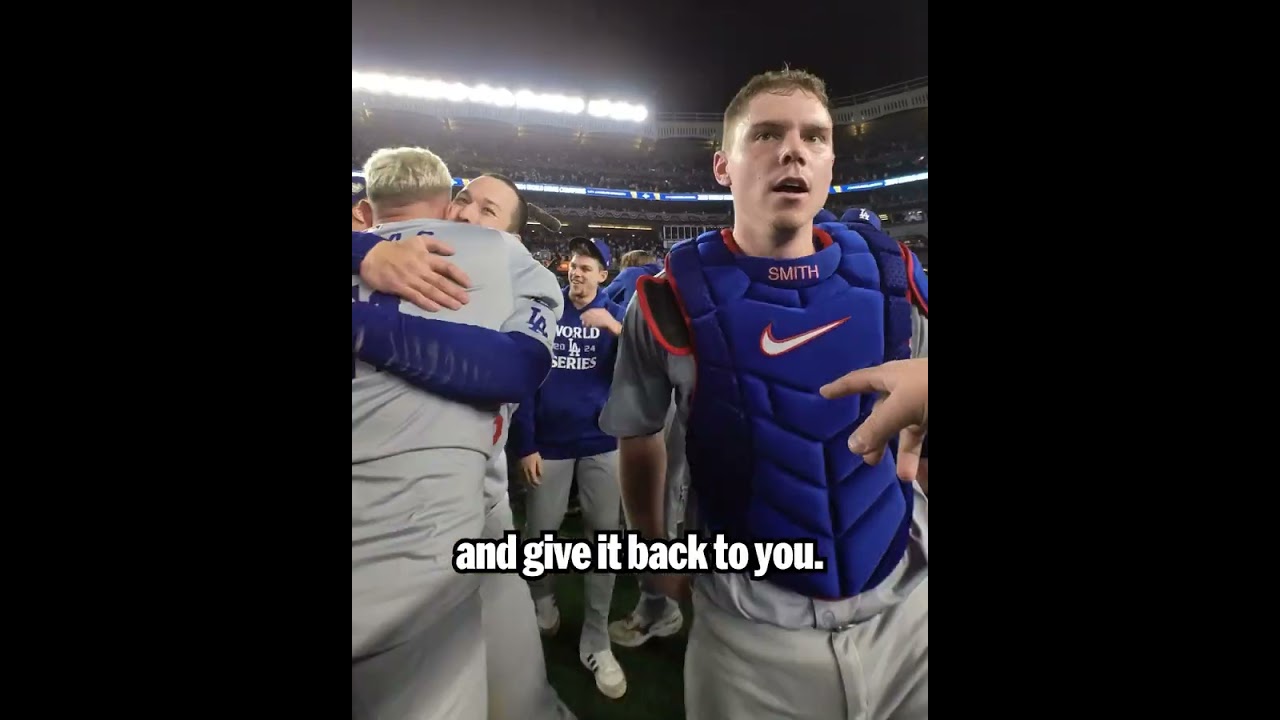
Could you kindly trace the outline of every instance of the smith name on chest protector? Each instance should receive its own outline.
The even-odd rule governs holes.
[[[877,586],[899,562],[907,545],[914,496],[910,485],[899,481],[892,453],[872,467],[848,449],[847,438],[872,411],[874,394],[827,401],[819,395],[819,388],[849,372],[910,356],[912,302],[927,313],[927,299],[912,280],[913,254],[876,227],[831,222],[814,225],[816,254],[790,261],[743,256],[728,230],[710,232],[671,248],[662,276],[642,279],[637,290],[647,325],[668,352],[694,355],[697,372],[686,437],[687,460],[705,531],[737,542],[812,540],[825,564],[823,571],[771,573],[767,580],[812,598],[847,598]]]

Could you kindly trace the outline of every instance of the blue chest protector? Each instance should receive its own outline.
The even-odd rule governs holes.
[[[847,438],[870,412],[875,396],[856,396],[834,401],[821,398],[818,388],[848,372],[910,356],[912,296],[927,307],[910,275],[913,256],[887,235],[869,226],[858,233],[839,222],[815,225],[815,242],[825,246],[813,255],[791,261],[742,256],[728,231],[710,232],[675,246],[667,256],[665,282],[644,282],[646,320],[669,351],[694,354],[697,374],[686,438],[688,466],[705,530],[733,541],[813,541],[825,567],[823,571],[770,573],[769,581],[809,597],[831,599],[849,597],[877,586],[899,562],[907,545],[913,501],[912,487],[898,480],[892,454],[873,467],[847,449]],[[683,316],[683,338],[661,319],[661,300],[654,300],[659,284]]]

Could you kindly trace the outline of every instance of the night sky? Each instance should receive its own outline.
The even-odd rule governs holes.
[[[487,0],[455,0],[449,4],[403,0],[352,0],[352,68],[547,92],[553,92],[644,103],[653,112],[722,112],[729,99],[752,74],[784,65],[807,69],[825,78],[832,98],[857,93],[928,75],[928,0],[848,0],[825,3],[788,1],[677,3],[666,0],[623,2],[616,0],[536,0],[527,3]]]

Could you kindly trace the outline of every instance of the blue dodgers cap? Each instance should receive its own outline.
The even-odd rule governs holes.
[[[351,179],[352,203],[353,208],[360,200],[366,199],[366,184],[364,178],[353,175]]]
[[[840,222],[845,223],[865,223],[873,225],[878,230],[882,229],[881,221],[877,213],[865,208],[850,208],[841,217]]]
[[[601,262],[603,266],[607,268],[611,263],[611,253],[608,246],[603,239],[597,238],[574,237],[570,241],[570,248],[571,252],[575,252],[580,249],[591,255]]]
[[[815,216],[813,220],[814,224],[837,222],[837,217],[830,211],[824,208],[820,210]]]

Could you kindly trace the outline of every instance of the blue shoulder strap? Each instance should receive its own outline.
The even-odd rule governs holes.
[[[898,245],[898,251],[905,265],[908,298],[927,319],[927,277],[917,257],[903,244],[894,240],[883,231],[878,216],[864,208],[850,208],[843,215],[839,221],[868,239],[868,244],[873,243],[870,235],[877,234]],[[830,212],[822,210],[814,220],[821,223],[819,218],[834,217]],[[877,252],[877,261],[881,257]],[[884,245],[883,241],[876,244]]]
[[[818,225],[835,239],[847,238],[850,233],[863,241],[875,260],[879,269],[880,289],[885,298],[884,309],[884,362],[910,358],[910,342],[912,331],[908,274],[900,243],[868,223],[850,224],[837,222]],[[851,238],[841,243],[847,245]]]

